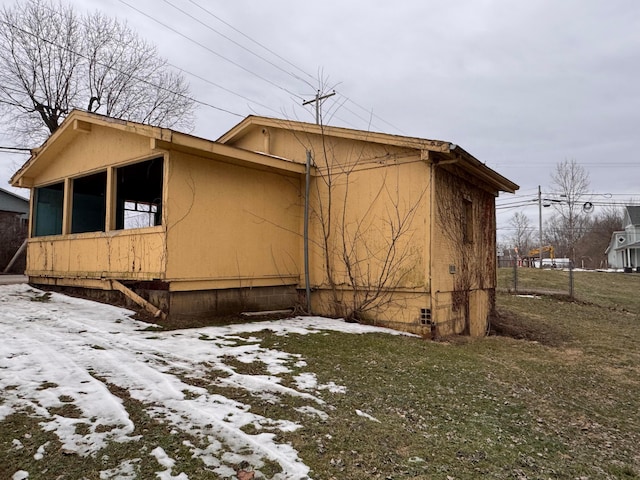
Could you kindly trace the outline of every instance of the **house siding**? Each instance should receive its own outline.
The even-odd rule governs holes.
[[[473,335],[481,335],[486,330],[488,319],[494,308],[496,277],[496,253],[494,196],[479,185],[475,185],[443,167],[434,166],[434,186],[433,195],[437,199],[433,215],[432,286],[432,294],[435,320],[442,333],[467,333]],[[470,202],[473,218],[465,220],[472,222],[470,227],[474,237],[465,242],[463,232],[465,228],[464,202]]]
[[[304,164],[307,151],[312,155],[309,252],[311,299],[313,313],[351,318],[421,334],[483,334],[495,301],[495,196],[498,188],[518,188],[460,149],[448,143],[329,128],[330,135],[314,125],[298,124],[296,131],[285,121],[265,126],[249,124],[225,145],[163,129],[107,119],[97,115],[75,112],[14,178],[14,183],[36,188],[54,183],[64,185],[61,234],[30,238],[28,252],[28,273],[33,283],[110,290],[124,283],[167,313],[173,325],[184,326],[213,321],[215,316],[250,310],[288,308],[304,302],[305,279],[303,234],[305,194]],[[73,234],[73,179],[105,171],[74,185],[95,186],[99,193],[82,192],[98,199],[104,197],[104,231]],[[150,227],[116,231],[125,201],[149,206]],[[151,177],[146,164],[117,168],[148,160],[156,169]],[[132,176],[119,188],[120,175]],[[95,210],[80,210],[85,217]]]
[[[167,184],[170,194],[166,203],[168,261],[167,266],[167,278],[176,283],[171,289],[181,289],[180,282],[198,282],[197,289],[251,287],[275,285],[299,285],[302,280],[302,228],[301,183],[299,176],[291,176],[229,164],[224,162],[172,151]]]
[[[149,228],[123,231],[101,232],[31,238],[28,243],[27,264],[27,273],[33,283],[38,283],[40,277],[136,280],[151,280],[164,278],[166,259],[166,250],[164,228],[160,226]]]
[[[612,268],[624,268],[626,272],[635,271],[640,272],[640,207],[636,206],[626,206],[623,221],[623,230],[614,232],[612,236],[606,252],[609,265]]]
[[[28,230],[25,215],[12,212],[0,211],[0,272],[4,270],[27,237]],[[23,273],[26,267],[26,258],[23,254],[12,266],[11,273]]]
[[[0,273],[6,268],[27,237],[28,233],[28,223],[29,201],[3,189],[0,188]],[[10,271],[12,273],[23,273],[26,267],[26,257],[23,252],[14,262]]]
[[[370,308],[368,321],[421,334],[430,333],[432,325],[424,322],[420,312],[428,308],[439,334],[484,334],[495,305],[496,264],[495,259],[495,190],[455,167],[437,167],[424,152],[411,148],[377,144],[291,131],[283,124],[282,129],[269,127],[267,144],[265,129],[250,127],[245,134],[231,143],[236,147],[265,151],[278,156],[292,155],[302,159],[306,148],[311,152],[317,171],[312,179],[311,216],[312,221],[311,274],[313,292],[312,305],[315,313],[343,316],[354,295],[361,295],[362,285],[354,289],[344,258],[347,249],[351,254],[351,269],[359,267],[371,278],[378,278],[382,266],[374,252],[384,251],[390,235],[389,225],[394,203],[405,210],[419,198],[419,207],[398,247],[398,251],[409,249],[404,265],[395,266],[402,275],[402,281],[384,286],[392,294],[393,300]],[[465,244],[465,231],[459,220],[464,217],[464,201],[469,203],[471,222],[467,227],[473,238]],[[445,228],[435,220],[439,215],[445,215]],[[330,232],[325,246],[323,235]],[[329,280],[327,267],[334,277]],[[326,207],[331,202],[331,215]],[[359,248],[363,254],[354,253]],[[350,248],[357,243],[357,249]]]

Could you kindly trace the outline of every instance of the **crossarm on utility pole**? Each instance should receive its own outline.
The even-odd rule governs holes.
[[[320,125],[320,105],[321,101],[326,99],[336,94],[335,90],[330,93],[321,96],[319,89],[316,94],[314,99],[309,100],[302,103],[303,106],[313,103],[315,103],[316,117],[316,124]]]

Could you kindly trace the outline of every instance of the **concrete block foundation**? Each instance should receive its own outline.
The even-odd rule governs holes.
[[[119,291],[65,284],[64,279],[43,279],[41,283],[37,277],[31,277],[29,281],[37,287],[124,307],[140,312],[140,316],[146,321],[170,328],[184,328],[213,325],[219,325],[249,320],[238,315],[243,312],[254,312],[289,309],[294,309],[299,303],[298,291],[294,285],[190,291],[170,291],[167,283],[149,282],[122,282],[129,288],[167,314],[167,319],[162,321],[141,310],[139,306]]]

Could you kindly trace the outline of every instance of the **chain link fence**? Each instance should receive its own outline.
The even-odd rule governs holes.
[[[498,282],[497,287],[499,291],[522,294],[529,294],[564,295],[573,298],[575,293],[574,288],[574,268],[570,262],[567,267],[559,267],[541,268],[518,265],[517,260],[504,260],[499,263],[498,274]]]

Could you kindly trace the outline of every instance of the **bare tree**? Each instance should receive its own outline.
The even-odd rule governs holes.
[[[606,258],[605,251],[611,239],[613,232],[621,229],[624,218],[624,210],[622,206],[609,205],[604,207],[590,222],[588,228],[576,244],[576,260],[579,266],[586,268],[600,268],[606,266]]]
[[[555,219],[550,223],[553,228],[553,235],[558,243],[566,246],[568,256],[575,262],[575,244],[586,229],[589,219],[583,212],[583,205],[589,193],[590,178],[587,171],[573,159],[565,160],[557,164],[551,176],[552,186],[553,191],[560,196],[560,202],[551,203],[556,211]]]
[[[77,108],[130,120],[167,127],[190,128],[194,103],[189,94],[189,87],[182,75],[172,72],[164,59],[159,56],[155,47],[141,39],[126,25],[98,13],[81,16],[71,6],[45,0],[29,0],[0,10],[0,105],[14,127],[14,132],[24,139],[40,141],[56,130],[69,112]]]
[[[366,146],[360,150],[354,149],[349,157],[345,158],[336,153],[330,139],[322,135],[322,147],[313,153],[318,177],[315,183],[314,195],[316,200],[311,211],[311,216],[320,232],[320,240],[316,244],[321,253],[325,279],[321,288],[326,288],[330,296],[329,301],[334,314],[355,321],[366,321],[372,312],[382,313],[396,302],[394,296],[398,288],[405,288],[409,283],[419,261],[419,253],[412,245],[411,240],[415,234],[416,226],[414,220],[426,193],[426,187],[411,196],[399,194],[402,183],[395,169],[393,174],[379,162],[367,158]],[[370,195],[363,203],[352,190],[353,182],[368,182]],[[371,177],[363,178],[363,171],[371,173]]]
[[[518,252],[522,256],[526,256],[528,253],[533,243],[533,228],[529,218],[524,214],[520,212],[516,212],[509,221],[509,223],[513,229],[513,233],[510,239],[512,245]]]

